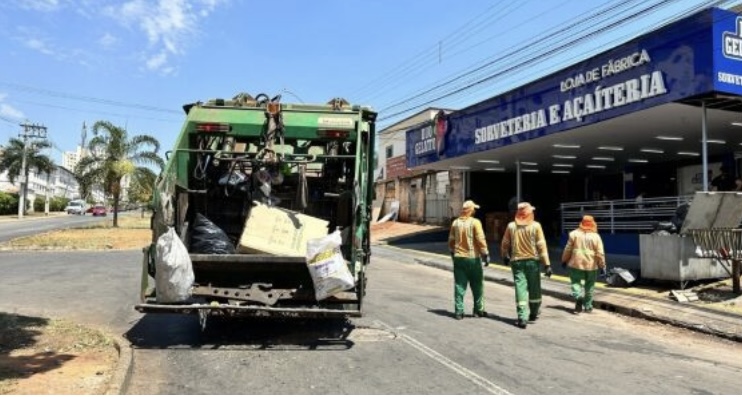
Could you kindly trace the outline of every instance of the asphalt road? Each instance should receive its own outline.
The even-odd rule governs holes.
[[[88,215],[83,216],[75,215],[58,215],[60,216],[40,217],[27,218],[20,220],[4,220],[0,221],[0,242],[5,241],[24,236],[33,235],[52,230],[61,229],[78,226],[97,221],[101,221],[106,218],[100,217],[95,217]]]
[[[122,334],[134,347],[134,370],[126,391],[130,394],[611,394],[735,394],[742,390],[740,344],[604,312],[576,316],[569,313],[570,303],[546,297],[541,319],[524,331],[511,325],[515,315],[512,290],[504,285],[486,284],[488,319],[451,319],[452,277],[449,272],[420,265],[382,247],[375,247],[365,317],[348,321],[253,321],[211,323],[207,332],[201,333],[195,317],[141,315],[132,310],[138,295],[141,253],[134,251],[95,253],[0,253],[0,271],[3,275],[3,286],[0,290],[0,311],[67,318]]]

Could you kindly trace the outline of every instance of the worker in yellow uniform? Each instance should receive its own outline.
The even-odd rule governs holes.
[[[535,321],[538,317],[542,299],[540,272],[540,265],[545,266],[545,275],[549,278],[552,274],[545,237],[540,223],[534,220],[534,208],[529,202],[522,202],[518,204],[514,220],[507,225],[501,244],[501,255],[506,265],[511,266],[515,288],[515,294],[518,318],[516,325],[525,330],[529,321]]]
[[[473,316],[478,317],[486,317],[484,302],[484,290],[483,267],[489,265],[489,254],[481,222],[473,217],[475,209],[481,208],[471,200],[466,200],[463,204],[459,217],[453,221],[450,230],[448,243],[453,262],[454,272],[454,308],[455,318],[459,320],[463,319],[464,313],[464,297],[469,283],[472,291],[474,303]]]
[[[582,312],[593,312],[593,297],[595,284],[599,269],[604,273],[606,267],[604,247],[601,237],[598,233],[597,225],[592,216],[585,214],[577,229],[570,231],[568,241],[562,255],[562,268],[568,267],[572,294],[576,301],[574,310],[575,314]]]

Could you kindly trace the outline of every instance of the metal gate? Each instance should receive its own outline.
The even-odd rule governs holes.
[[[444,225],[447,223],[450,218],[449,209],[449,199],[447,194],[427,193],[425,199],[425,222],[429,224]]]
[[[408,215],[406,221],[415,222],[419,222],[423,219],[419,219],[418,212],[418,192],[419,188],[418,188],[417,184],[411,184],[408,194],[408,206],[409,210]]]

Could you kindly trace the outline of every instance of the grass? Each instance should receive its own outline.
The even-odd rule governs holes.
[[[3,249],[20,250],[99,250],[122,249],[137,249],[145,246],[151,243],[150,218],[146,213],[144,218],[137,215],[120,216],[118,220],[119,228],[113,228],[113,221],[111,216],[98,222],[74,228],[54,231],[15,239],[0,245]]]

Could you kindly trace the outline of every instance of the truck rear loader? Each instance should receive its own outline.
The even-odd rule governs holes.
[[[142,313],[175,313],[198,314],[204,326],[207,316],[361,317],[367,282],[366,270],[370,257],[370,231],[375,125],[376,113],[368,107],[352,105],[339,97],[323,104],[282,103],[280,96],[270,97],[262,93],[255,97],[242,93],[229,100],[217,99],[184,105],[186,118],[173,149],[166,153],[166,165],[156,183],[151,224],[152,244],[143,250],[141,302],[134,307]],[[188,250],[194,278],[188,299],[177,302],[162,302],[155,287],[157,241],[171,227]],[[337,231],[343,239],[339,251],[353,278],[353,287],[318,300],[305,255],[307,241],[310,237],[325,236]],[[203,233],[203,222],[208,222],[207,235]]]

